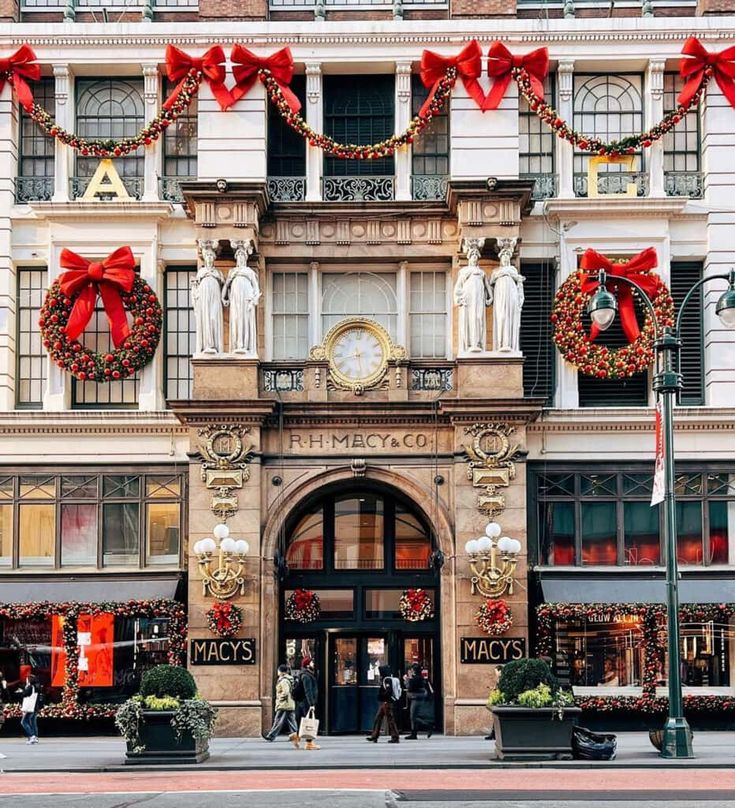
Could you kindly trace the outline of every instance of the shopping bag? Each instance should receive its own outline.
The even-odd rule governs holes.
[[[310,707],[307,715],[301,718],[299,730],[299,736],[306,740],[313,740],[318,736],[319,720],[315,718],[315,711],[314,707]]]
[[[35,690],[31,695],[24,697],[22,701],[22,705],[21,709],[23,713],[33,713],[35,710],[38,694]]]

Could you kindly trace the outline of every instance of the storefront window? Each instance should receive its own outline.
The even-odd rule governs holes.
[[[613,565],[617,563],[617,531],[616,506],[614,502],[604,503],[583,503],[581,515],[582,531],[582,563],[586,565]]]
[[[48,698],[53,702],[61,701],[61,690],[52,689],[52,661],[54,649],[52,642],[51,617],[43,619],[13,620],[6,619],[0,621],[0,670],[7,683],[8,700],[20,702],[21,697],[20,692],[25,685],[26,677],[32,674],[37,676]]]
[[[324,539],[324,518],[323,509],[319,508],[318,510],[308,513],[301,518],[293,530],[287,552],[287,563],[290,570],[322,570],[324,566],[324,555],[323,551]]]
[[[97,504],[79,504],[63,503],[61,507],[61,538],[62,566],[91,565],[96,565],[96,555],[98,526],[97,521]]]
[[[21,566],[54,566],[55,530],[55,506],[51,504],[36,504],[24,503],[19,506],[19,549]]]
[[[681,669],[682,686],[686,687],[712,689],[717,688],[725,688],[728,695],[730,686],[730,646],[729,639],[732,628],[730,622],[720,623],[709,621],[705,623],[681,623],[680,630]],[[661,688],[666,687],[668,679],[668,652],[664,646],[657,670],[657,685]]]
[[[431,540],[427,531],[415,516],[400,506],[396,506],[395,519],[395,563],[396,569],[427,569],[431,552]]]
[[[404,590],[400,589],[371,589],[365,590],[365,618],[400,618],[400,600]],[[431,590],[425,590],[433,603],[435,593]]]
[[[383,525],[384,511],[382,498],[365,492],[363,495],[335,500],[334,569],[359,569],[363,570],[382,569],[384,565],[384,529]]]
[[[335,589],[318,589],[313,590],[318,597],[320,602],[320,618],[354,618],[354,591],[350,589],[339,590]],[[293,594],[294,590],[288,590],[284,592],[286,600]]]
[[[147,556],[149,563],[170,564],[177,562],[179,555],[179,541],[180,507],[178,503],[170,503],[156,502],[147,505],[147,538],[148,542],[147,551]]]
[[[649,503],[641,502],[624,502],[624,525],[625,563],[629,565],[658,565],[660,561],[659,516],[658,508],[652,508]]]

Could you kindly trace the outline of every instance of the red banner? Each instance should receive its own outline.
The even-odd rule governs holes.
[[[77,628],[78,656],[78,687],[109,687],[113,685],[114,615],[110,613],[94,615],[79,615]],[[51,683],[52,687],[63,687],[66,683],[66,652],[64,644],[63,631],[64,617],[55,614],[52,619],[52,644]]]

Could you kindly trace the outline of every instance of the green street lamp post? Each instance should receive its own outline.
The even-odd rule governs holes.
[[[729,287],[720,297],[716,306],[716,314],[727,328],[735,327],[735,269],[727,274],[712,275],[698,281],[687,293],[677,315],[675,328],[659,326],[652,302],[640,286],[627,277],[613,276],[614,283],[625,283],[635,290],[650,313],[654,324],[656,369],[653,386],[661,403],[663,436],[664,494],[664,533],[666,560],[666,576],[668,635],[668,716],[664,729],[661,756],[667,758],[692,758],[693,754],[690,729],[684,716],[680,659],[676,507],[674,487],[674,443],[673,410],[678,395],[682,389],[682,375],[675,370],[674,357],[678,356],[681,346],[680,334],[682,314],[695,291],[704,284],[717,279],[725,279]],[[616,297],[606,289],[607,276],[603,270],[598,273],[598,289],[588,303],[587,311],[600,330],[605,330],[612,324],[618,307]]]

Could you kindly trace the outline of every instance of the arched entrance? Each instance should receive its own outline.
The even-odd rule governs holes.
[[[356,484],[343,482],[320,490],[286,521],[281,550],[288,564],[279,592],[279,657],[297,668],[306,655],[315,659],[320,673],[320,717],[324,730],[331,734],[364,732],[370,729],[377,704],[378,666],[388,664],[395,673],[402,673],[414,661],[426,666],[436,693],[436,724],[441,727],[441,673],[439,621],[439,576],[432,533],[421,512],[404,495],[367,481]],[[407,622],[399,612],[399,599],[406,588],[424,588],[434,600],[434,617],[421,622]],[[317,592],[322,607],[318,619],[305,625],[288,617],[284,605],[296,588]]]

